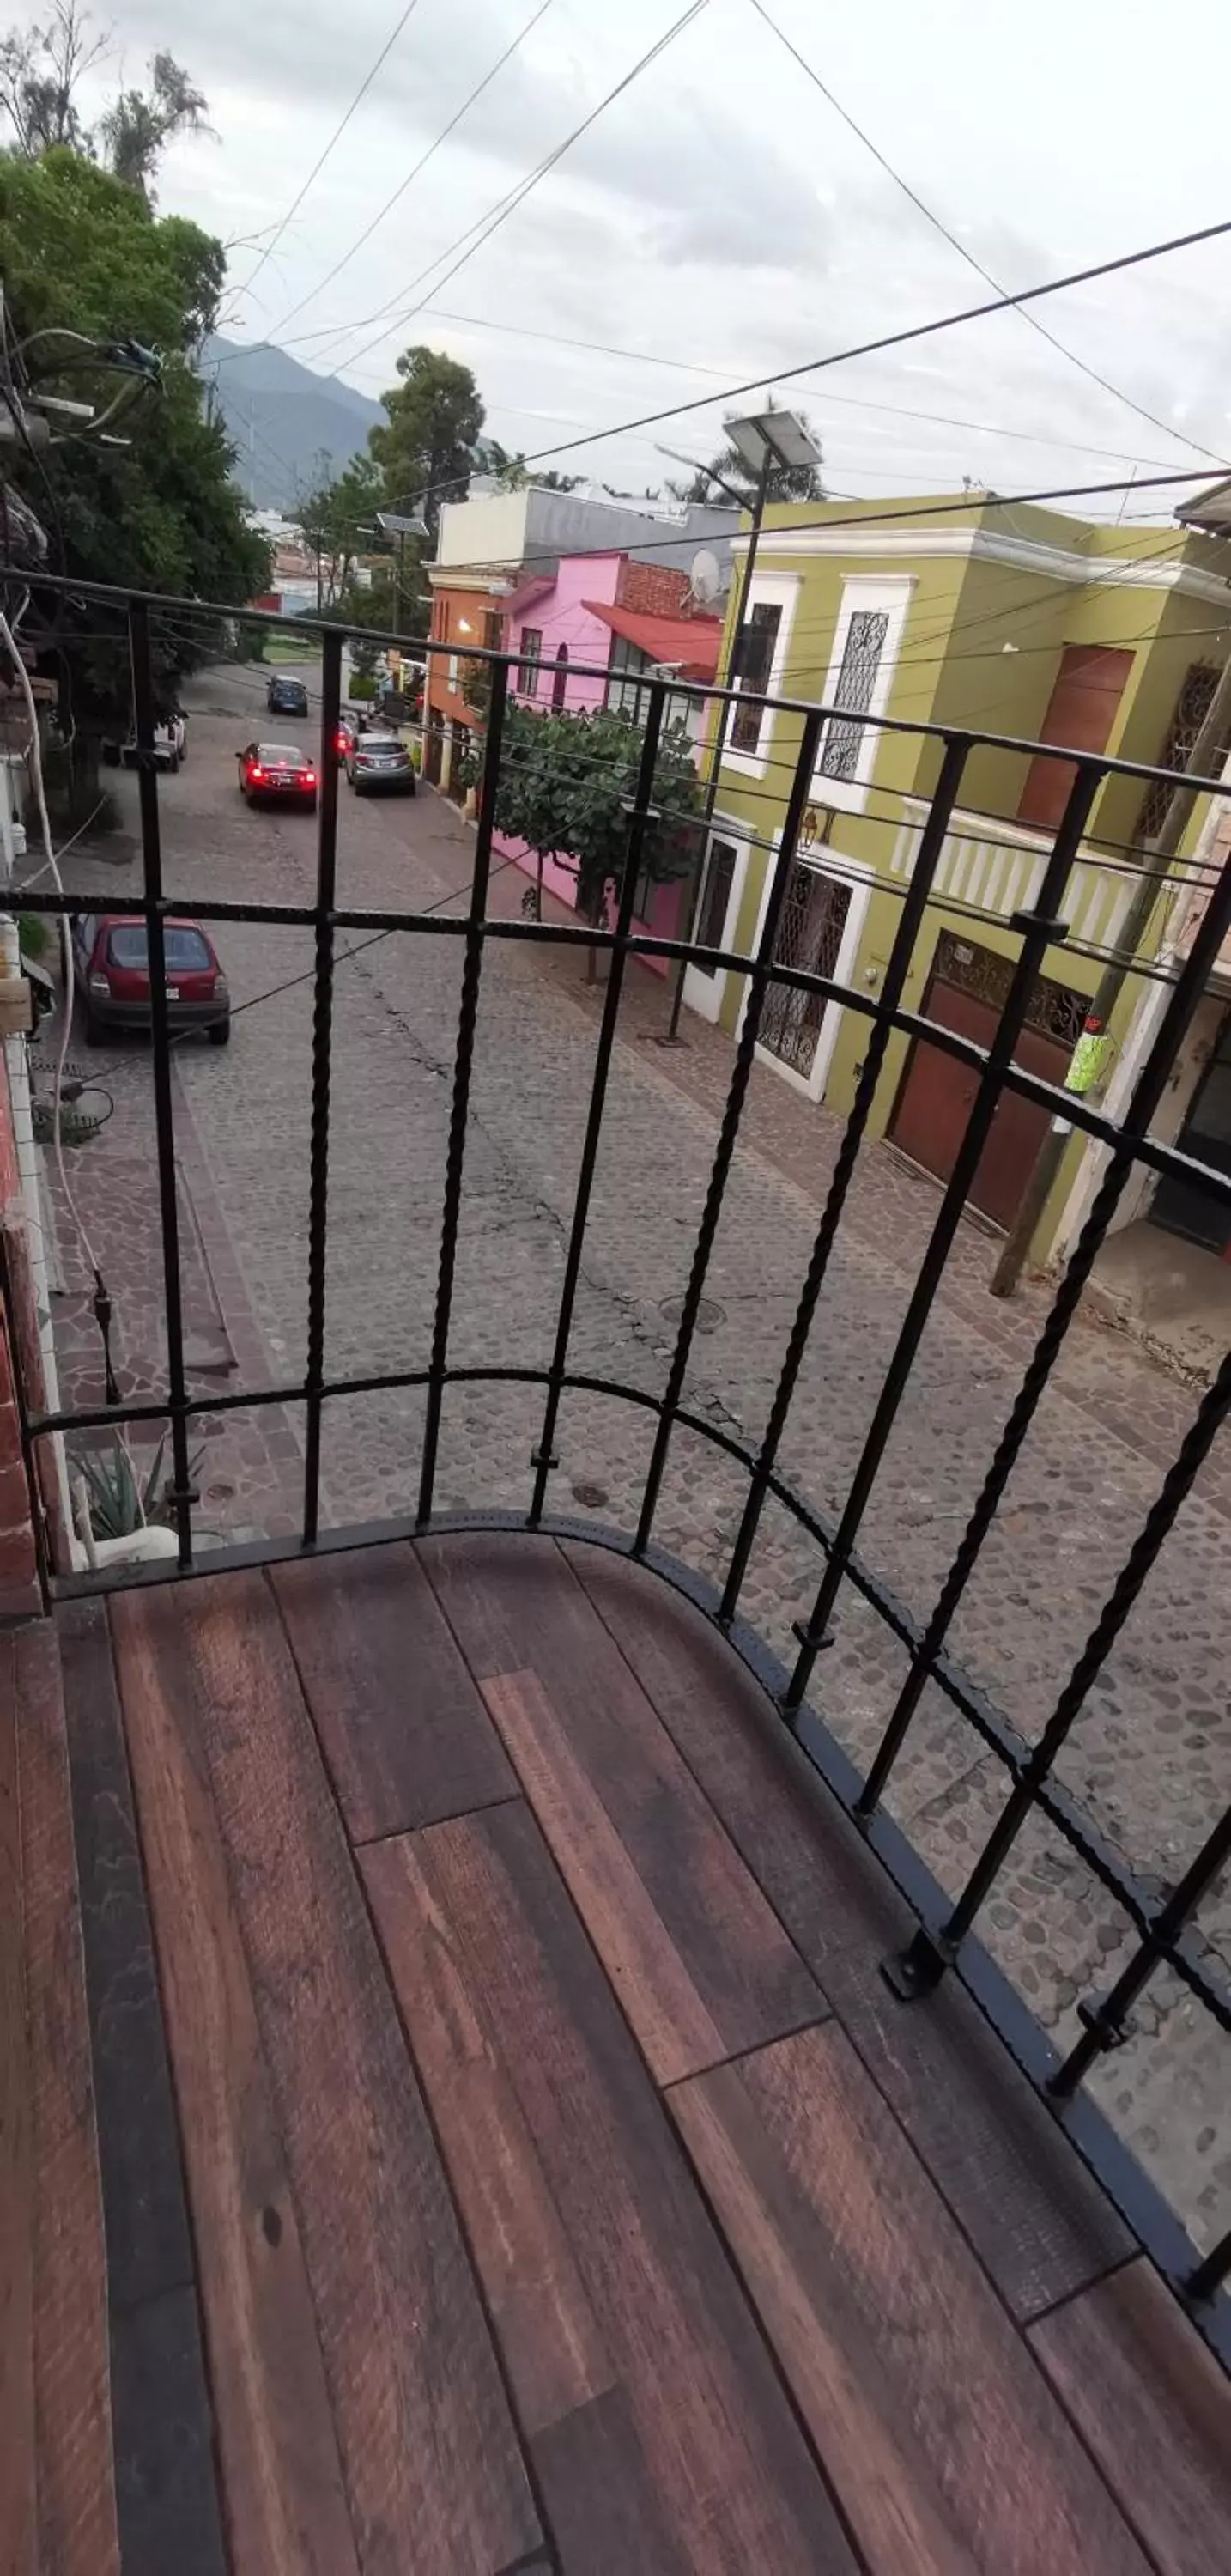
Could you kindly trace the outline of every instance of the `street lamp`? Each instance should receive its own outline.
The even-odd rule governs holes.
[[[376,515],[379,528],[386,537],[397,541],[397,553],[395,630],[400,636],[403,601],[405,540],[409,537],[427,539],[431,533],[424,518],[419,512],[406,515],[380,510]]]
[[[793,411],[770,408],[758,414],[723,420],[726,438],[757,481],[728,675],[732,682],[743,682],[749,637],[751,592],[765,508],[774,471],[815,469],[821,464],[821,448],[805,419]],[[720,703],[704,803],[702,863],[696,874],[686,939],[692,941],[704,873],[704,857],[728,727],[728,712]],[[665,1043],[677,1043],[687,960],[681,957]]]

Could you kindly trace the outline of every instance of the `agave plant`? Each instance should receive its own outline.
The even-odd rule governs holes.
[[[84,1451],[77,1460],[87,1488],[92,1536],[104,1540],[130,1536],[144,1526],[170,1519],[166,1501],[160,1487],[167,1438],[163,1433],[146,1477],[139,1486],[128,1446],[115,1438],[109,1449]],[[198,1451],[190,1462],[190,1478],[194,1478],[204,1451]]]

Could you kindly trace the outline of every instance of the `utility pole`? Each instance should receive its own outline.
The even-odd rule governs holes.
[[[1141,873],[1123,925],[1116,957],[1105,966],[1067,1071],[1065,1090],[1097,1101],[1102,1098],[1110,1071],[1112,1050],[1108,1024],[1147,932],[1163,887],[1159,881],[1177,853],[1199,791],[1188,781],[1213,774],[1231,736],[1231,659],[1224,668],[1182,774],[1175,784],[1159,834],[1140,844]],[[993,1296],[1009,1297],[1016,1288],[1035,1233],[1061,1166],[1073,1126],[1058,1116],[1050,1124],[1025,1187],[1021,1204],[988,1286]]]

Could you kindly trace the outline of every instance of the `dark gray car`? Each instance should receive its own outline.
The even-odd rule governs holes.
[[[413,795],[416,787],[415,771],[409,750],[396,733],[367,731],[357,735],[346,757],[346,771],[352,787],[357,794],[372,789],[396,791]]]

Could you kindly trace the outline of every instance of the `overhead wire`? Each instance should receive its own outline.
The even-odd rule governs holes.
[[[762,0],[750,0],[750,5],[808,79],[892,181],[928,223],[981,279],[999,294],[1005,294],[1003,284],[921,196],[842,102],[781,26]],[[1054,335],[1035,313],[1022,309],[1020,317],[1073,366],[1108,394],[1167,436],[1216,461],[1215,451],[1182,430],[1175,429],[1106,377]]]
[[[418,0],[408,0],[393,30],[349,104],[297,194],[276,227],[272,238],[265,246],[248,278],[235,292],[240,299],[248,295],[324,167],[418,4]]]
[[[412,283],[397,292],[413,294],[420,283],[444,262],[451,261],[426,298],[386,320],[396,295],[367,320],[379,320],[383,324],[369,341],[347,355],[346,363],[353,367],[377,344],[416,318],[430,294],[441,290],[493,236],[575,144],[622,95],[706,9],[709,0],[692,0],[682,13],[555,148],[426,267]],[[366,327],[366,321],[345,325],[343,334]]]
[[[278,345],[274,335],[282,335],[288,322],[319,296],[340,275],[394,209],[503,68],[519,50],[552,4],[552,0],[541,0],[539,6],[498,57],[363,230],[322,279],[308,291],[272,326],[269,345]],[[333,337],[337,326],[326,326],[319,336]]]

